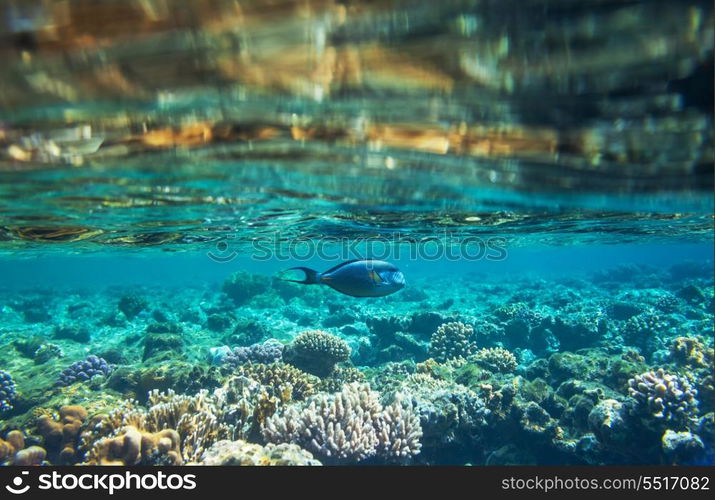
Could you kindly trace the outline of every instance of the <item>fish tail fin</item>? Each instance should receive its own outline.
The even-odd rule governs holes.
[[[287,270],[287,271],[296,270],[304,271],[305,277],[303,280],[283,279],[285,281],[293,282],[303,284],[321,284],[319,271],[304,267],[295,267]]]

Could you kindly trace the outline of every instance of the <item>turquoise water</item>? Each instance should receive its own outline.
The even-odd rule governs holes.
[[[110,285],[148,284],[171,287],[193,284],[214,285],[223,281],[227,275],[240,270],[253,272],[269,278],[289,267],[300,264],[324,270],[340,261],[325,262],[317,258],[303,259],[256,261],[245,255],[238,255],[224,263],[213,261],[208,254],[219,254],[214,245],[208,245],[205,253],[195,252],[187,254],[164,254],[152,251],[123,254],[59,255],[52,253],[23,258],[0,258],[0,271],[3,276],[3,288],[14,290],[33,287],[80,287],[101,288]],[[472,261],[439,259],[426,261],[409,260],[409,249],[402,247],[402,258],[390,259],[406,271],[408,278],[463,278],[464,274],[484,274],[491,278],[508,280],[523,274],[546,278],[570,276],[586,277],[593,273],[624,264],[636,264],[662,269],[688,262],[709,262],[713,255],[713,242],[691,243],[671,243],[657,244],[588,245],[560,247],[506,247],[507,256],[504,260],[492,261],[485,259]],[[352,258],[365,254],[357,251]]]
[[[66,11],[38,1],[2,7],[0,52],[7,61],[0,87],[0,464],[54,464],[253,464],[323,465],[714,464],[715,455],[713,154],[712,101],[713,9],[709,2],[524,1],[520,2],[355,2],[348,6],[317,2],[243,3],[191,1],[170,8],[152,0],[111,7],[67,2]],[[354,298],[328,286],[291,284],[288,268],[304,266],[321,272],[350,259],[386,259],[404,273],[406,287],[385,297]],[[139,456],[124,456],[117,445],[143,437],[152,445]]]

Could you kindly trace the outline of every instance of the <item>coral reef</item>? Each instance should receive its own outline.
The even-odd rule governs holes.
[[[53,335],[55,339],[66,339],[81,343],[88,343],[91,339],[90,331],[86,327],[79,325],[72,324],[70,325],[59,325],[55,327]]]
[[[88,416],[87,410],[81,406],[63,406],[59,411],[58,419],[54,419],[49,415],[41,415],[37,420],[36,424],[39,435],[42,436],[44,445],[54,464],[73,464],[78,460],[77,449],[81,430]]]
[[[217,332],[222,332],[230,328],[233,324],[233,320],[230,315],[226,314],[215,313],[208,316],[207,319],[206,325],[208,329]]]
[[[131,320],[148,307],[148,302],[142,297],[135,295],[125,295],[120,298],[117,305],[118,310],[124,314],[127,319]]]
[[[279,443],[287,442],[297,444],[323,458],[326,463],[338,463],[348,461],[360,462],[376,456],[386,460],[403,460],[419,453],[422,433],[418,416],[411,405],[398,400],[385,407],[380,403],[379,394],[364,384],[352,383],[345,386],[341,392],[331,395],[318,394],[301,405],[290,405],[281,412],[268,418],[263,429],[263,436],[268,442]]]
[[[0,439],[0,464],[7,465],[24,466],[41,465],[45,462],[46,452],[42,447],[35,445],[26,447],[25,438],[22,432],[18,430],[14,430],[7,433],[4,439]]]
[[[302,287],[257,276],[248,279],[259,287],[236,302],[215,286],[111,288],[73,291],[64,296],[32,291],[22,298],[9,291],[0,309],[0,334],[5,342],[0,357],[0,457],[4,464],[267,464],[390,464],[712,464],[715,459],[715,379],[713,368],[713,277],[643,266],[626,266],[580,277],[514,277],[511,281],[474,275],[430,280],[417,277],[417,293],[357,302],[320,287]],[[117,302],[130,296],[143,297],[141,310],[119,312]],[[39,308],[49,311],[48,319],[42,320]]]
[[[265,466],[318,466],[322,465],[318,460],[314,459],[311,453],[294,444],[277,444],[269,443],[264,446],[240,440],[232,441],[222,440],[213,444],[202,456],[200,460],[200,465],[212,465]]]
[[[654,422],[673,425],[678,429],[687,424],[689,420],[695,417],[697,413],[698,400],[696,398],[697,392],[686,379],[673,374],[667,373],[661,368],[656,371],[649,371],[641,374],[629,380],[629,395],[636,400],[638,411],[645,417],[645,421],[650,424]]]
[[[678,337],[671,342],[670,347],[670,358],[677,364],[684,367],[701,368],[706,368],[713,364],[713,351],[712,347],[708,349],[697,338],[683,337]]]
[[[644,355],[650,355],[658,348],[659,336],[668,325],[657,313],[651,312],[645,312],[630,318],[625,324],[622,331],[626,345],[630,345],[639,348]]]
[[[223,341],[227,344],[231,345],[236,344],[242,346],[255,344],[271,337],[271,330],[261,322],[254,319],[250,319],[242,318],[237,321],[231,333],[223,337]]]
[[[47,343],[39,346],[34,353],[33,358],[36,364],[40,364],[44,363],[52,359],[57,358],[61,358],[65,355],[61,347],[55,344],[51,343]]]
[[[144,346],[143,358],[145,361],[153,357],[158,360],[172,358],[182,354],[184,343],[181,327],[175,323],[154,323],[147,326],[143,344]]]
[[[505,373],[512,372],[517,368],[518,362],[514,354],[507,350],[502,348],[489,348],[485,349],[481,349],[471,358],[478,364],[492,371]]]
[[[263,386],[269,389],[273,396],[279,397],[283,401],[287,402],[293,400],[303,400],[315,393],[316,387],[320,382],[318,378],[303,371],[291,365],[284,363],[279,363],[265,364],[257,363],[239,367],[235,373],[257,381]]]
[[[82,438],[82,448],[86,450],[87,463],[163,464],[197,463],[208,448],[219,440],[254,439],[259,435],[260,428],[275,411],[281,401],[269,394],[269,389],[252,379],[242,376],[233,376],[212,393],[202,390],[192,395],[180,395],[171,390],[164,392],[150,391],[146,409],[135,402],[130,402],[96,418]],[[161,439],[170,438],[170,443]]]
[[[224,281],[222,291],[237,305],[243,304],[252,298],[267,291],[270,287],[270,282],[261,276],[241,271],[240,271],[233,274]]]
[[[90,380],[96,376],[108,376],[113,368],[105,360],[94,355],[90,355],[83,361],[78,361],[72,364],[61,372],[56,385],[67,386],[77,382],[85,382]]]
[[[352,366],[336,366],[330,376],[322,378],[317,386],[317,391],[328,392],[339,392],[344,385],[354,382],[365,382],[366,379],[365,374],[358,369]]]
[[[283,351],[283,360],[309,373],[322,377],[329,375],[334,369],[336,364],[349,359],[351,352],[349,345],[341,338],[321,330],[310,330],[300,333]]]
[[[3,370],[0,370],[0,413],[7,411],[13,408],[13,402],[17,396],[16,385],[11,375],[7,372]]]
[[[677,311],[679,307],[680,303],[680,299],[671,293],[665,292],[660,295],[656,300],[654,304],[655,308],[664,313],[673,313]]]
[[[142,432],[132,426],[125,426],[115,437],[101,439],[95,445],[89,457],[87,464],[92,465],[178,465],[182,463],[179,445],[179,435],[175,430],[169,429],[162,430],[154,433]]]
[[[688,431],[678,432],[668,429],[663,433],[662,444],[663,452],[671,464],[697,464],[701,462],[705,454],[705,445],[699,436]]]
[[[270,339],[265,342],[244,347],[234,347],[232,350],[224,351],[212,357],[213,364],[224,365],[234,367],[248,363],[257,363],[268,364],[281,361],[283,356],[284,345],[280,342],[274,339]]]
[[[472,339],[473,333],[473,327],[460,322],[451,322],[440,325],[432,335],[430,342],[429,354],[438,361],[445,361],[449,359],[460,357],[466,357],[472,354],[476,347]]]
[[[471,447],[478,443],[484,430],[487,426],[491,412],[478,394],[466,387],[449,380],[436,378],[428,374],[418,373],[407,376],[404,381],[393,390],[392,394],[402,394],[409,398],[419,416],[423,434],[422,443],[424,452],[432,456],[438,455],[447,447]]]

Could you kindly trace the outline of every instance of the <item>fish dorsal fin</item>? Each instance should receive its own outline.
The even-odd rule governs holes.
[[[351,259],[353,260],[346,261],[339,264],[323,272],[322,275],[325,275],[333,272],[343,267],[352,263],[353,263],[366,260],[372,260],[370,259]]]

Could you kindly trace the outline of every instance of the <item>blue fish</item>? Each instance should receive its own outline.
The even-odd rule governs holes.
[[[304,284],[324,284],[341,293],[355,297],[381,297],[397,292],[405,286],[405,281],[402,272],[394,265],[384,261],[367,259],[358,259],[342,263],[322,273],[306,267],[295,267],[287,270],[302,270],[305,274],[305,279],[301,280],[287,279],[287,281]]]

